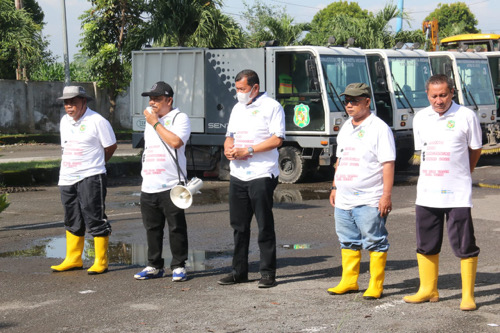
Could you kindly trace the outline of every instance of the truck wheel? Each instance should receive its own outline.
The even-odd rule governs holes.
[[[286,146],[279,149],[279,166],[280,170],[279,181],[282,183],[296,183],[302,181],[305,177],[307,172],[306,163],[300,153],[299,149],[290,146]]]

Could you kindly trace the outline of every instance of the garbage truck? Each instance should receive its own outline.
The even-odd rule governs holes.
[[[426,82],[431,75],[431,68],[428,54],[422,50],[402,49],[367,49],[363,51],[367,57],[375,103],[378,116],[390,126],[395,134],[397,145],[397,168],[402,169],[408,165],[408,161],[413,155],[413,119],[416,113],[429,105],[425,87]]]
[[[452,78],[455,86],[455,94],[454,99],[456,103],[466,106],[475,112],[481,125],[483,136],[483,154],[494,153],[498,151],[500,138],[497,121],[497,105],[488,59],[484,53],[480,52],[468,52],[441,51],[437,52],[429,52],[433,74],[444,74]]]
[[[371,83],[366,57],[361,49],[340,47],[302,46],[267,46],[262,48],[246,49],[169,48],[146,48],[132,53],[131,109],[133,120],[133,147],[141,146],[145,123],[143,111],[148,106],[148,99],[140,96],[142,92],[147,90],[156,82],[162,80],[168,82],[174,90],[174,105],[190,116],[192,133],[186,148],[188,170],[215,175],[222,179],[229,179],[229,162],[223,154],[223,145],[230,113],[237,101],[234,80],[238,72],[244,69],[253,69],[259,74],[261,91],[267,91],[269,96],[279,101],[284,108],[286,125],[286,138],[279,150],[280,183],[295,183],[322,169],[330,170],[335,160],[336,137],[342,125],[348,118],[340,96],[348,84],[356,82]],[[374,101],[371,105],[372,112],[376,112]],[[405,148],[413,152],[412,146]],[[400,129],[396,125],[395,132]]]

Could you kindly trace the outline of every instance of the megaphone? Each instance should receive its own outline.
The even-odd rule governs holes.
[[[186,186],[181,185],[177,185],[172,189],[170,193],[170,197],[172,201],[177,207],[181,209],[185,209],[189,208],[192,204],[193,200],[193,195],[199,192],[203,185],[202,180],[196,177],[193,177]]]

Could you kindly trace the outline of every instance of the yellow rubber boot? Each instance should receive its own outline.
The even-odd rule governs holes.
[[[94,263],[88,270],[88,274],[91,275],[106,273],[108,270],[108,249],[109,235],[104,237],[94,237],[95,257]]]
[[[387,252],[380,252],[370,251],[370,276],[369,287],[362,296],[366,299],[378,299],[381,297],[383,290],[383,285],[385,277],[385,269],[387,257]]]
[[[402,299],[407,303],[420,303],[429,301],[430,302],[439,302],[439,294],[437,288],[438,279],[439,259],[439,254],[433,255],[425,255],[417,253],[418,266],[419,268],[420,286],[418,292],[415,294],[410,296],[406,296]]]
[[[472,257],[470,258],[461,259],[461,267],[462,289],[462,300],[460,305],[460,309],[464,311],[469,311],[476,310],[476,305],[474,297],[474,289],[477,267],[478,257]]]
[[[338,294],[345,294],[343,293],[358,291],[359,287],[357,281],[359,276],[359,272],[361,257],[361,251],[357,251],[348,249],[341,249],[342,259],[342,277],[340,283],[336,287],[330,288],[327,291],[328,293],[333,295]]]
[[[51,266],[51,269],[55,272],[60,272],[72,270],[82,269],[83,267],[82,255],[84,247],[84,236],[77,236],[66,230],[66,256],[64,260],[61,264],[55,266]]]

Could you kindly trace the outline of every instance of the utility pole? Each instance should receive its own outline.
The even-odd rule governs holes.
[[[396,33],[400,32],[402,30],[403,22],[403,16],[404,0],[399,0],[398,5],[398,9],[399,13],[397,19]]]
[[[65,0],[61,0],[62,6],[62,12],[63,30],[62,28],[63,34],[63,56],[64,60],[65,78],[65,86],[67,86],[71,84],[70,75],[69,58],[68,45],[67,30],[66,11]]]

